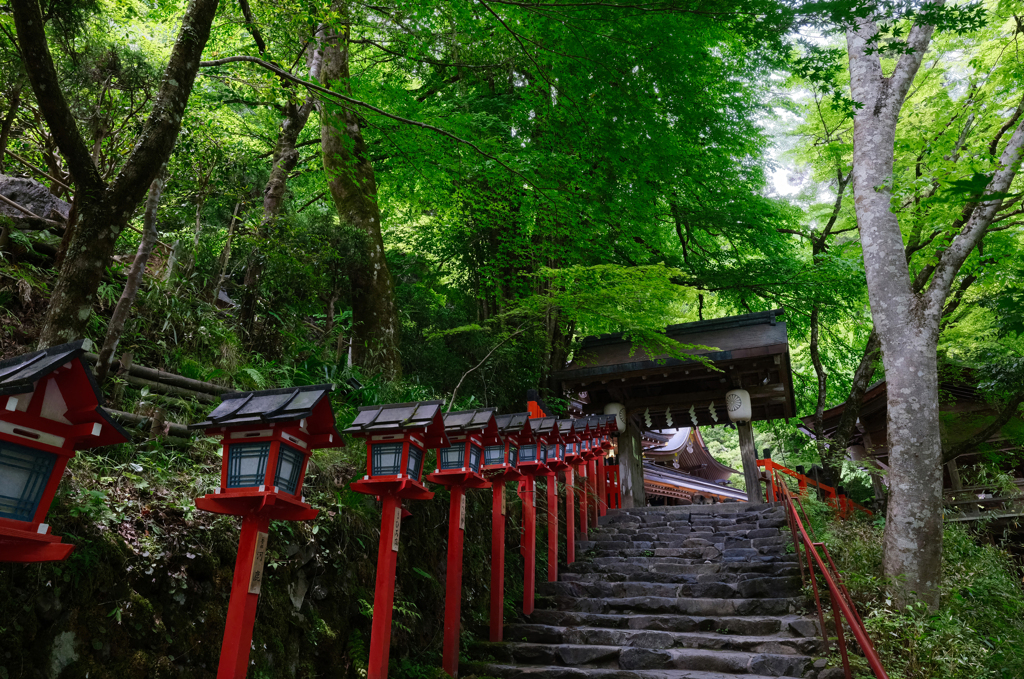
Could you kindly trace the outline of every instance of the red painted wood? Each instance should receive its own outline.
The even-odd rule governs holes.
[[[536,560],[536,510],[534,504],[536,491],[535,486],[535,479],[531,474],[522,482],[523,522],[524,526],[523,535],[524,578],[523,609],[524,615],[530,615],[534,612],[535,592]]]
[[[400,511],[401,499],[391,495],[384,495],[382,499],[382,515],[374,600],[374,613],[372,623],[367,679],[385,679],[388,675],[388,667],[397,561],[398,552],[392,549],[394,538],[395,514]]]
[[[587,462],[588,470],[587,484],[588,494],[588,499],[589,523],[596,528],[598,524],[598,519],[599,505],[597,493],[597,465],[596,460],[592,459]]]
[[[579,512],[580,538],[583,542],[588,540],[588,481],[589,477],[588,472],[588,463],[585,461],[578,466],[578,473],[581,475],[577,482],[580,486],[579,501]]]
[[[462,500],[466,490],[461,486],[453,486],[450,490],[450,497],[446,589],[442,651],[442,669],[452,677],[458,677],[459,653],[459,639],[461,624],[461,595],[463,564],[463,550],[464,530],[460,522]]]
[[[547,523],[548,545],[548,582],[555,582],[558,578],[558,505],[556,488],[557,484],[557,472],[553,472],[546,478],[547,494]]]
[[[566,564],[572,564],[575,559],[575,508],[574,504],[576,491],[574,483],[574,466],[570,466],[565,472],[566,498]]]
[[[605,465],[603,456],[596,459],[597,482],[598,510],[599,516],[606,516],[608,507],[607,500],[607,485],[604,470]]]
[[[491,570],[490,607],[490,621],[489,640],[495,642],[503,640],[504,586],[505,554],[505,517],[502,513],[502,499],[504,491],[505,481],[492,482],[492,547]]]
[[[218,679],[245,679],[247,673],[254,625],[259,596],[248,592],[258,532],[267,532],[270,518],[256,514],[249,514],[243,518],[223,641],[218,671]]]

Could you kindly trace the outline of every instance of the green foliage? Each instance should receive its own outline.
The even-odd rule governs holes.
[[[886,582],[882,575],[882,522],[859,519],[837,521],[822,503],[811,501],[809,505],[818,537],[827,543],[849,587],[889,676],[895,679],[965,679],[978,677],[1004,679],[1020,676],[1024,670],[1024,594],[1021,590],[1016,566],[1008,553],[997,546],[981,543],[982,536],[960,524],[947,524],[943,535],[942,602],[938,610],[930,612],[921,603],[900,611],[887,595]],[[852,656],[859,663],[854,677],[872,676],[862,659]]]

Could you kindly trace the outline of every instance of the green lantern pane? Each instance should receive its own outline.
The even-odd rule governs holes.
[[[382,443],[378,444],[372,444],[371,465],[371,476],[383,476],[398,475],[401,471],[401,467],[402,443]]]
[[[230,488],[259,486],[265,483],[266,468],[271,442],[257,442],[255,443],[246,443],[230,444],[228,452],[229,457],[228,466],[227,487]]]
[[[32,521],[57,459],[56,454],[2,441],[0,441],[0,517],[23,521]]]
[[[304,456],[302,452],[284,444],[280,445],[277,468],[275,478],[274,485],[288,493],[292,494],[296,493]]]

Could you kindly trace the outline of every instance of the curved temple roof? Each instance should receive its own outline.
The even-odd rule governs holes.
[[[647,448],[644,452],[645,459],[668,463],[670,468],[676,469],[674,462],[678,460],[678,471],[710,481],[728,480],[731,474],[739,472],[720,463],[709,452],[697,428],[686,427],[678,429],[662,446]]]

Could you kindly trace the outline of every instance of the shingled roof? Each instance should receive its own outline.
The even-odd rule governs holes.
[[[244,392],[230,392],[222,395],[222,402],[208,416],[206,420],[189,425],[189,429],[205,429],[211,427],[232,427],[242,425],[284,422],[309,418],[319,403],[334,389],[333,385],[314,385],[268,390]],[[331,424],[333,428],[333,414]]]
[[[495,417],[496,408],[483,408],[474,410],[460,411],[445,414],[443,418],[446,434],[452,435],[466,433],[476,433],[482,435],[484,445],[497,445],[500,441],[499,433]]]
[[[428,401],[366,406],[360,407],[352,424],[343,432],[363,436],[389,431],[400,432],[423,429],[427,437],[426,445],[430,447],[447,446],[448,442],[441,410],[444,402],[436,400]]]
[[[131,440],[131,436],[126,430],[113,420],[103,407],[104,397],[89,367],[81,360],[83,355],[94,347],[88,339],[80,339],[76,341],[17,356],[0,361],[0,396],[11,396],[33,392],[41,380],[66,365],[77,365],[77,369],[70,373],[64,372],[57,376],[62,398],[67,399],[71,393],[79,400],[73,404],[58,400],[54,405],[59,411],[47,415],[51,408],[44,408],[43,419],[53,419],[53,415],[59,416],[58,421],[79,424],[87,422],[101,423],[104,427],[100,435],[89,440],[89,447],[115,444]]]

